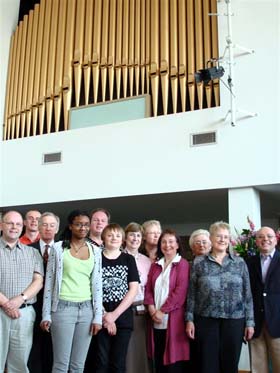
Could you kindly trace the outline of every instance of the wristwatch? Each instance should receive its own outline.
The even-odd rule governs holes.
[[[27,296],[23,293],[21,293],[21,295],[24,301],[25,304],[28,298],[27,297]]]

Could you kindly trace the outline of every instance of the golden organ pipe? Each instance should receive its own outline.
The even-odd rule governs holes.
[[[45,114],[46,95],[47,83],[48,57],[49,59],[49,48],[50,34],[51,16],[52,4],[54,0],[47,0],[46,3],[45,18],[44,22],[43,41],[42,60],[40,78],[39,101],[38,100],[39,112],[39,134],[42,135],[44,130]]]
[[[122,73],[123,91],[123,95],[126,99],[127,95],[127,85],[128,69],[127,64],[128,66],[128,48],[129,34],[128,36],[129,28],[129,0],[124,0],[123,3],[123,25],[122,46]]]
[[[179,70],[178,75],[179,73],[180,91],[181,102],[182,112],[186,111],[186,83],[187,61],[187,50],[186,45],[187,47],[186,18],[186,0],[178,0],[178,6],[179,10],[178,15],[178,24],[179,32],[178,30],[179,38]]]
[[[3,139],[6,140],[8,135],[10,124],[10,120],[9,118],[10,114],[12,91],[11,93],[12,83],[12,78],[11,76],[13,63],[13,59],[15,48],[15,34],[13,34],[11,38],[9,52],[8,72],[7,73],[6,94],[5,102],[4,123],[4,128]]]
[[[92,67],[93,81],[93,83],[94,103],[97,103],[98,95],[99,79],[100,59],[101,37],[101,28],[102,6],[102,1],[100,0],[95,0],[94,24],[93,43]]]
[[[177,106],[178,84],[178,38],[177,23],[178,17],[177,4],[177,0],[171,0],[170,7],[170,30],[173,30],[170,33],[170,77],[171,85],[172,101],[173,113],[177,113]]]
[[[202,0],[196,0],[195,3],[195,35],[196,49],[195,47],[196,53],[196,71],[197,71],[204,68],[203,44],[203,38],[202,11]],[[203,83],[201,83],[203,82],[197,83],[197,89],[198,103],[199,109],[203,109]]]
[[[116,83],[116,94],[118,100],[120,98],[121,86],[121,75],[122,55],[122,34],[123,32],[122,27],[123,7],[123,0],[118,0],[117,3],[117,13],[116,42],[116,58],[115,63]]]
[[[94,4],[93,0],[87,0],[86,3],[85,26],[84,52],[83,57],[83,67],[84,85],[85,105],[88,105],[89,100],[91,69],[91,64],[92,44],[93,22],[93,14]]]
[[[101,58],[100,62],[101,76],[102,96],[102,100],[104,103],[106,96],[107,73],[108,55],[108,38],[109,32],[108,34],[109,24],[109,0],[103,0],[102,24],[102,30],[101,51]]]
[[[59,2],[54,0],[52,5],[51,20],[51,28],[50,37],[49,56],[48,61],[47,80],[46,99],[46,103],[47,133],[50,133],[51,129],[51,125],[53,112],[53,108],[54,86],[55,71],[56,51],[58,22]]]
[[[134,70],[135,42],[135,0],[130,0],[129,13],[129,41],[128,58],[128,62],[129,82],[129,86],[130,96],[133,96]]]
[[[168,95],[169,73],[169,15],[169,0],[161,0],[160,5],[160,66],[161,86],[162,94],[163,110],[163,114],[166,115],[168,108]]]
[[[211,16],[211,20],[212,48],[212,58],[217,58],[219,57],[218,44],[218,33],[217,16]],[[214,95],[215,99],[215,105],[218,106],[220,105],[220,96],[219,79],[215,79],[213,82]],[[216,14],[217,12],[217,1],[215,0],[210,0],[211,12],[212,13]]]
[[[60,0],[59,7],[59,19],[58,30],[57,43],[56,58],[55,67],[54,90],[54,112],[55,128],[55,132],[58,132],[59,128],[59,124],[61,116],[62,96],[62,89],[63,69],[63,65],[65,44],[66,22],[67,0]]]
[[[194,110],[195,106],[195,80],[194,76],[195,68],[195,53],[194,30],[194,0],[187,0],[187,36],[188,44],[187,42],[188,48],[188,73],[187,78],[189,95],[190,107],[191,110]]]
[[[141,36],[140,31],[141,13],[140,0],[136,0],[135,5],[135,54],[134,59],[135,79],[135,95],[138,96],[139,94],[140,74],[140,48]]]
[[[15,63],[15,75],[13,85],[13,101],[12,112],[11,133],[11,139],[14,139],[15,135],[16,114],[17,108],[18,87],[19,71],[20,56],[21,48],[22,33],[23,21],[21,21],[17,29],[17,45]]]
[[[209,12],[210,14],[209,0],[204,0],[203,5],[203,29],[204,33],[203,37],[204,41],[204,57],[205,65],[204,69],[206,67],[206,63],[211,59],[211,46],[210,25],[210,19]],[[212,82],[208,82],[210,83],[205,86],[207,108],[211,108],[212,86]]]
[[[145,34],[146,36],[145,29],[146,25],[145,21],[146,15],[146,5],[145,0],[141,0],[141,13],[140,36],[141,41],[140,43],[141,47],[140,48],[140,56],[141,54],[140,60],[141,80],[141,94],[143,95],[145,91],[145,84],[146,70],[145,51],[146,43]]]
[[[109,36],[108,57],[108,65],[109,87],[109,95],[111,101],[113,99],[114,87],[115,58],[116,38],[116,9],[117,3],[116,5],[116,0],[110,0],[110,13],[109,32]]]
[[[74,71],[75,93],[75,99],[76,107],[80,106],[79,105],[80,99],[81,84],[82,74],[82,58],[83,54],[84,34],[84,28],[85,6],[85,0],[78,0],[78,5],[76,9],[76,13],[75,36],[74,48],[73,65]]]
[[[151,92],[150,91],[150,62],[151,53],[150,55],[151,41],[151,36],[152,38],[151,31],[151,5],[150,0],[146,0],[146,48],[145,52],[146,56],[145,60],[146,72],[146,85],[147,93]]]
[[[22,95],[21,116],[21,137],[24,137],[26,121],[27,105],[27,93],[29,78],[30,57],[31,55],[31,43],[32,35],[33,21],[33,17],[34,11],[32,10],[28,14],[27,31],[26,48],[25,59],[23,76],[24,78],[23,82]]]
[[[30,136],[31,125],[32,115],[32,105],[34,85],[35,67],[35,62],[37,43],[38,25],[39,19],[39,15],[40,5],[36,4],[34,8],[33,23],[32,29],[31,44],[30,62],[29,66],[27,94],[26,113],[26,136]]]
[[[26,14],[23,19],[22,31],[21,44],[19,45],[20,49],[20,62],[18,79],[17,96],[16,117],[16,138],[18,138],[20,133],[21,115],[22,106],[21,108],[22,100],[22,95],[24,72],[25,55],[26,51],[26,45],[27,29],[28,17]]]
[[[64,59],[63,78],[62,82],[63,98],[64,127],[65,130],[67,130],[69,125],[69,110],[71,105],[72,87],[72,63],[74,44],[74,30],[75,18],[76,0],[67,0],[67,14],[65,44]]]
[[[151,81],[152,98],[153,106],[153,112],[154,116],[157,116],[158,106],[158,102],[159,80],[159,0],[152,0],[151,5],[151,50],[150,54],[151,60],[149,73]]]

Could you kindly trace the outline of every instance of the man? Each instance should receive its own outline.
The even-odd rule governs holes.
[[[247,263],[248,265],[251,283],[251,287],[254,304],[255,330],[254,337],[250,343],[251,363],[251,369],[252,373],[269,373],[269,360],[272,360],[273,372],[280,372],[280,253],[275,247],[277,243],[276,235],[273,229],[269,227],[263,227],[256,233],[256,243],[259,249],[260,254],[250,258]]]
[[[43,289],[37,294],[37,301],[34,307],[36,314],[33,343],[28,364],[31,373],[49,373],[52,369],[52,343],[50,334],[42,331],[40,327],[40,323],[42,319],[43,293]],[[40,236],[40,240],[29,245],[38,250],[44,261],[44,269],[46,272],[46,267],[50,251],[54,243],[55,236],[58,231],[60,221],[59,217],[51,212],[45,212],[39,217],[38,226]]]
[[[25,234],[21,237],[20,238],[20,242],[26,245],[28,245],[39,240],[40,236],[39,237],[38,226],[38,221],[41,215],[40,211],[35,210],[31,210],[26,213],[24,221],[25,230]]]
[[[110,220],[110,213],[106,209],[102,208],[98,208],[93,210],[91,214],[91,219],[90,232],[88,240],[91,244],[103,250],[103,241],[101,235],[105,227],[109,224]],[[97,340],[96,336],[93,336],[89,349],[85,365],[84,373],[91,373],[95,368],[97,356]]]
[[[0,339],[1,343],[0,354],[0,371],[3,372],[7,361],[7,369],[9,373],[18,372],[25,373],[29,372],[27,365],[28,358],[32,344],[33,332],[33,328],[35,317],[35,312],[32,306],[36,301],[36,295],[43,286],[43,263],[38,251],[27,247],[19,242],[19,237],[22,231],[23,223],[22,217],[17,211],[10,211],[3,214],[1,225],[2,231],[2,236],[0,239],[0,272],[1,276],[0,287]]]
[[[101,238],[101,235],[105,227],[109,224],[110,220],[110,213],[106,210],[102,208],[99,208],[94,210],[91,214],[91,224],[90,228],[89,241],[94,245],[98,247],[103,247],[103,242]]]

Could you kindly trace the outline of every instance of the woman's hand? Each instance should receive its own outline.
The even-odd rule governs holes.
[[[247,341],[251,340],[254,334],[254,328],[252,327],[245,327],[244,338]]]
[[[192,321],[188,321],[186,324],[186,332],[188,336],[190,339],[194,339],[195,337],[195,326],[193,322]]]
[[[115,322],[111,323],[107,323],[105,327],[107,330],[109,335],[113,336],[116,335],[117,331],[117,328]]]
[[[164,313],[160,310],[156,310],[154,314],[152,316],[152,320],[156,323],[160,324],[162,322],[164,315]]]
[[[100,330],[102,329],[102,325],[94,323],[91,324],[90,333],[92,335],[97,335]]]
[[[49,321],[42,321],[40,324],[41,329],[44,331],[49,332],[50,330],[51,322]]]
[[[107,324],[108,323],[110,324],[115,322],[117,318],[117,316],[116,318],[113,312],[108,312],[104,314],[103,319],[103,324]]]

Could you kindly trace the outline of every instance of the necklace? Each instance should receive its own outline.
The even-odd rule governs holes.
[[[81,245],[82,246],[76,247],[76,245],[72,242],[71,241],[71,245],[75,252],[76,257],[83,246],[84,247],[86,245],[85,242]]]

